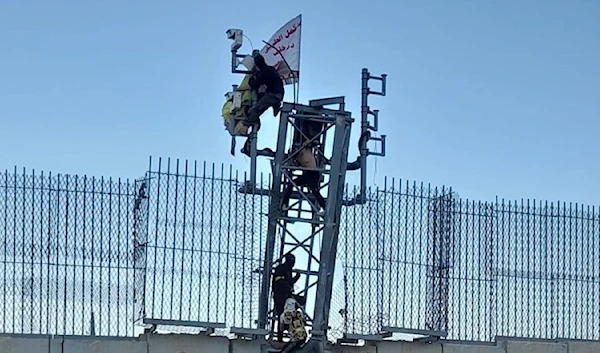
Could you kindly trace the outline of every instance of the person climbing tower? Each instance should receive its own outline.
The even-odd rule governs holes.
[[[261,92],[262,96],[258,100],[250,109],[248,113],[248,118],[244,121],[244,125],[251,126],[260,123],[260,117],[269,107],[273,108],[274,116],[278,116],[285,91],[284,88],[284,83],[277,70],[271,66],[267,65],[264,58],[261,54],[257,54],[254,58],[255,70],[254,74],[249,82],[250,87],[258,92],[260,87],[264,85],[266,89],[264,93]]]
[[[312,147],[306,146],[298,153],[297,160],[300,166],[307,169],[302,171],[302,175],[293,179],[293,183],[297,185],[299,189],[306,186],[315,198],[318,204],[318,209],[317,214],[323,217],[326,203],[320,192],[320,173],[317,167],[313,149]],[[282,202],[282,210],[287,211],[289,207],[288,203],[291,196],[293,184],[289,181],[283,193]]]
[[[284,262],[276,267],[273,274],[272,286],[275,314],[275,316],[281,324],[281,319],[280,319],[284,312],[286,301],[291,298],[295,301],[302,301],[302,298],[294,295],[293,291],[293,287],[300,277],[299,273],[292,277],[293,268],[295,264],[295,256],[289,252],[284,258]],[[282,337],[284,327],[280,324],[280,329],[278,335],[278,340],[282,341],[283,335]]]

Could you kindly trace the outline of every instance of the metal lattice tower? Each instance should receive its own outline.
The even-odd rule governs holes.
[[[351,114],[344,110],[344,98],[340,97],[313,101],[308,105],[293,104],[285,103],[281,114],[276,155],[273,164],[273,175],[264,267],[270,269],[287,253],[304,254],[306,259],[297,263],[296,270],[304,276],[303,289],[295,293],[307,296],[307,303],[315,305],[312,311],[307,308],[307,313],[312,322],[312,338],[323,337],[327,327],[339,228],[342,195],[344,187],[350,136]],[[325,180],[321,184],[321,189],[327,201],[324,215],[318,216],[315,211],[318,210],[314,199],[304,192],[299,192],[293,195],[289,210],[283,213],[281,203],[284,185],[292,183],[295,174],[303,170],[293,162],[300,150],[309,145],[315,145],[317,164]],[[267,314],[269,305],[271,271],[263,271],[258,327],[262,328],[267,325]],[[338,103],[339,109],[328,109],[323,107]],[[332,148],[327,148],[326,142],[333,135]],[[291,146],[287,145],[288,131],[291,136]],[[275,249],[275,243],[279,241],[279,249]],[[312,290],[316,285],[316,291]]]

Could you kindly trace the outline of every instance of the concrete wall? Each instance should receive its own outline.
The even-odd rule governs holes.
[[[0,336],[0,353],[260,353],[262,341],[232,340],[222,337],[210,337],[202,335],[183,335],[171,334],[165,335],[153,334],[132,338],[66,337],[32,336],[23,335],[11,336]],[[368,344],[359,347],[349,346],[332,346],[332,352],[339,353],[600,353],[600,342],[574,341],[541,341],[500,339],[494,343],[444,342],[431,343],[395,342],[388,341]]]

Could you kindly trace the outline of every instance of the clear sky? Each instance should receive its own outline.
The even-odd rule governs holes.
[[[600,123],[600,1],[521,0],[499,1],[302,1],[290,2],[260,1],[49,1],[1,0],[0,13],[0,169],[15,167],[74,174],[131,178],[143,175],[150,155],[231,164],[243,171],[250,162],[240,154],[229,156],[230,138],[224,129],[220,115],[225,92],[242,77],[230,73],[230,42],[224,34],[228,28],[242,28],[257,49],[282,25],[298,14],[303,14],[300,101],[344,94],[355,118],[360,119],[360,69],[367,66],[373,74],[388,73],[388,97],[371,99],[371,107],[380,109],[380,132],[388,135],[387,157],[371,161],[369,174],[380,187],[384,175],[451,186],[463,197],[484,200],[527,197],[598,204],[600,197],[598,156]],[[260,146],[274,146],[275,120],[268,111],[264,118]],[[354,125],[350,159],[356,157],[358,124]],[[350,183],[356,183],[356,172],[349,176]]]

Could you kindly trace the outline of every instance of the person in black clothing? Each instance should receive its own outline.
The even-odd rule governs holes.
[[[287,299],[292,297],[296,298],[293,293],[293,287],[300,277],[299,273],[292,277],[292,272],[295,261],[295,256],[291,254],[286,254],[284,262],[276,267],[273,274],[272,286],[275,309],[275,316],[279,322],[280,317],[284,310],[285,302]],[[283,332],[280,330],[278,333],[278,340],[282,341],[283,335],[282,337]]]
[[[283,312],[285,301],[293,295],[293,286],[300,279],[300,274],[296,274],[296,276],[292,277],[292,272],[295,261],[295,256],[291,254],[286,254],[284,262],[276,267],[273,274],[273,280],[272,284],[275,308],[276,314],[279,315]]]
[[[254,57],[255,68],[258,69],[248,83],[253,90],[258,90],[260,86],[265,85],[266,87],[266,91],[260,98],[255,105],[250,108],[247,119],[243,122],[246,126],[250,126],[260,122],[260,116],[270,107],[272,107],[276,117],[279,112],[280,106],[285,92],[284,89],[284,84],[278,72],[273,67],[266,65],[264,57],[259,54]]]

